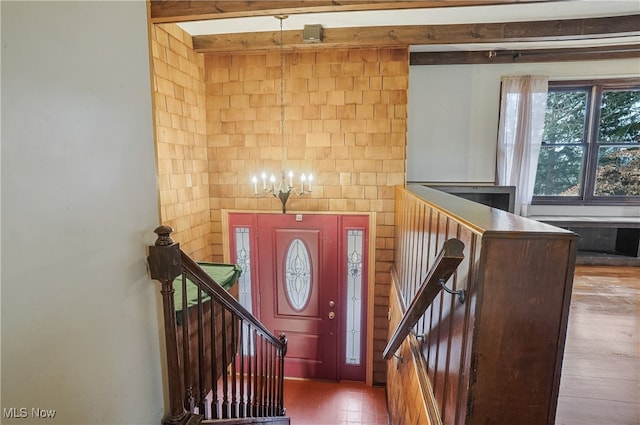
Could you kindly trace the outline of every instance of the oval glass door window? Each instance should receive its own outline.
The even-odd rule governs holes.
[[[311,293],[311,280],[310,255],[307,248],[299,238],[295,238],[289,245],[285,259],[286,287],[286,293],[287,299],[291,307],[296,311],[302,311],[306,306],[309,301]]]

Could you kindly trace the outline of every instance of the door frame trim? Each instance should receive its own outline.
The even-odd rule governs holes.
[[[373,352],[374,330],[375,270],[376,212],[355,212],[333,211],[297,211],[286,213],[291,215],[295,214],[330,215],[346,216],[355,215],[368,216],[369,220],[368,256],[367,301],[366,344],[366,354],[365,385],[372,386],[373,380]],[[281,212],[232,209],[221,209],[222,244],[223,252],[223,261],[229,263],[231,258],[230,247],[229,222],[229,214],[234,213],[263,214],[282,214]]]

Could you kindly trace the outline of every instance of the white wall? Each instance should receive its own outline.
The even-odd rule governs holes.
[[[636,59],[621,60],[526,64],[411,66],[409,80],[408,141],[407,181],[415,181],[488,184],[495,182],[495,166],[500,94],[500,81],[502,76],[528,74],[547,75],[551,79],[570,79],[623,77],[640,75],[640,60]],[[628,215],[628,208],[608,208],[602,215]],[[538,209],[535,213],[542,214],[553,213],[547,208]]]
[[[409,78],[408,146],[407,181],[453,182],[493,182],[495,171],[495,126],[494,119],[497,115],[500,93],[493,90],[493,81],[481,79],[482,69],[477,66],[411,66]]]
[[[158,284],[147,277],[145,246],[154,239],[152,231],[158,220],[145,2],[1,2],[1,76],[2,80],[1,183],[1,256],[1,423],[116,424],[159,424],[164,413]],[[56,409],[54,420],[40,420],[31,416],[32,408]],[[7,419],[9,408],[27,408],[28,419]]]

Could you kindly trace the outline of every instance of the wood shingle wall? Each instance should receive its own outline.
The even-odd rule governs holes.
[[[267,53],[223,53],[200,56],[191,49],[190,38],[175,25],[156,25],[152,38],[155,75],[158,152],[162,221],[176,229],[175,239],[188,246],[197,259],[223,261],[222,210],[280,210],[280,200],[265,196],[254,196],[250,179],[264,170],[276,172],[281,168],[282,149],[280,127],[280,58],[278,49]],[[284,52],[285,153],[287,168],[298,174],[309,171],[314,174],[313,194],[300,197],[292,196],[287,206],[288,211],[376,212],[374,342],[374,365],[373,382],[380,383],[386,380],[386,367],[380,356],[386,343],[389,278],[394,246],[393,237],[395,187],[405,183],[407,97],[409,54],[406,48],[325,49],[320,48]],[[158,73],[167,65],[176,79]],[[169,38],[169,45],[162,44],[160,38]],[[163,99],[168,106],[163,110]]]
[[[191,38],[176,25],[154,25],[151,29],[151,39],[154,99],[154,110],[161,223],[174,228],[173,238],[181,243],[181,249],[198,260],[212,260],[211,212],[209,190],[204,82],[204,57],[192,51]]]

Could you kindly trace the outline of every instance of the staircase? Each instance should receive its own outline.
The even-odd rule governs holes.
[[[262,424],[285,425],[290,423],[283,404],[283,380],[284,360],[287,350],[287,338],[283,335],[275,336],[234,298],[221,284],[228,286],[234,282],[218,282],[197,263],[184,253],[171,238],[172,228],[161,226],[154,230],[158,236],[154,246],[149,247],[148,260],[151,278],[160,281],[163,305],[168,377],[169,405],[162,425],[231,424]]]

